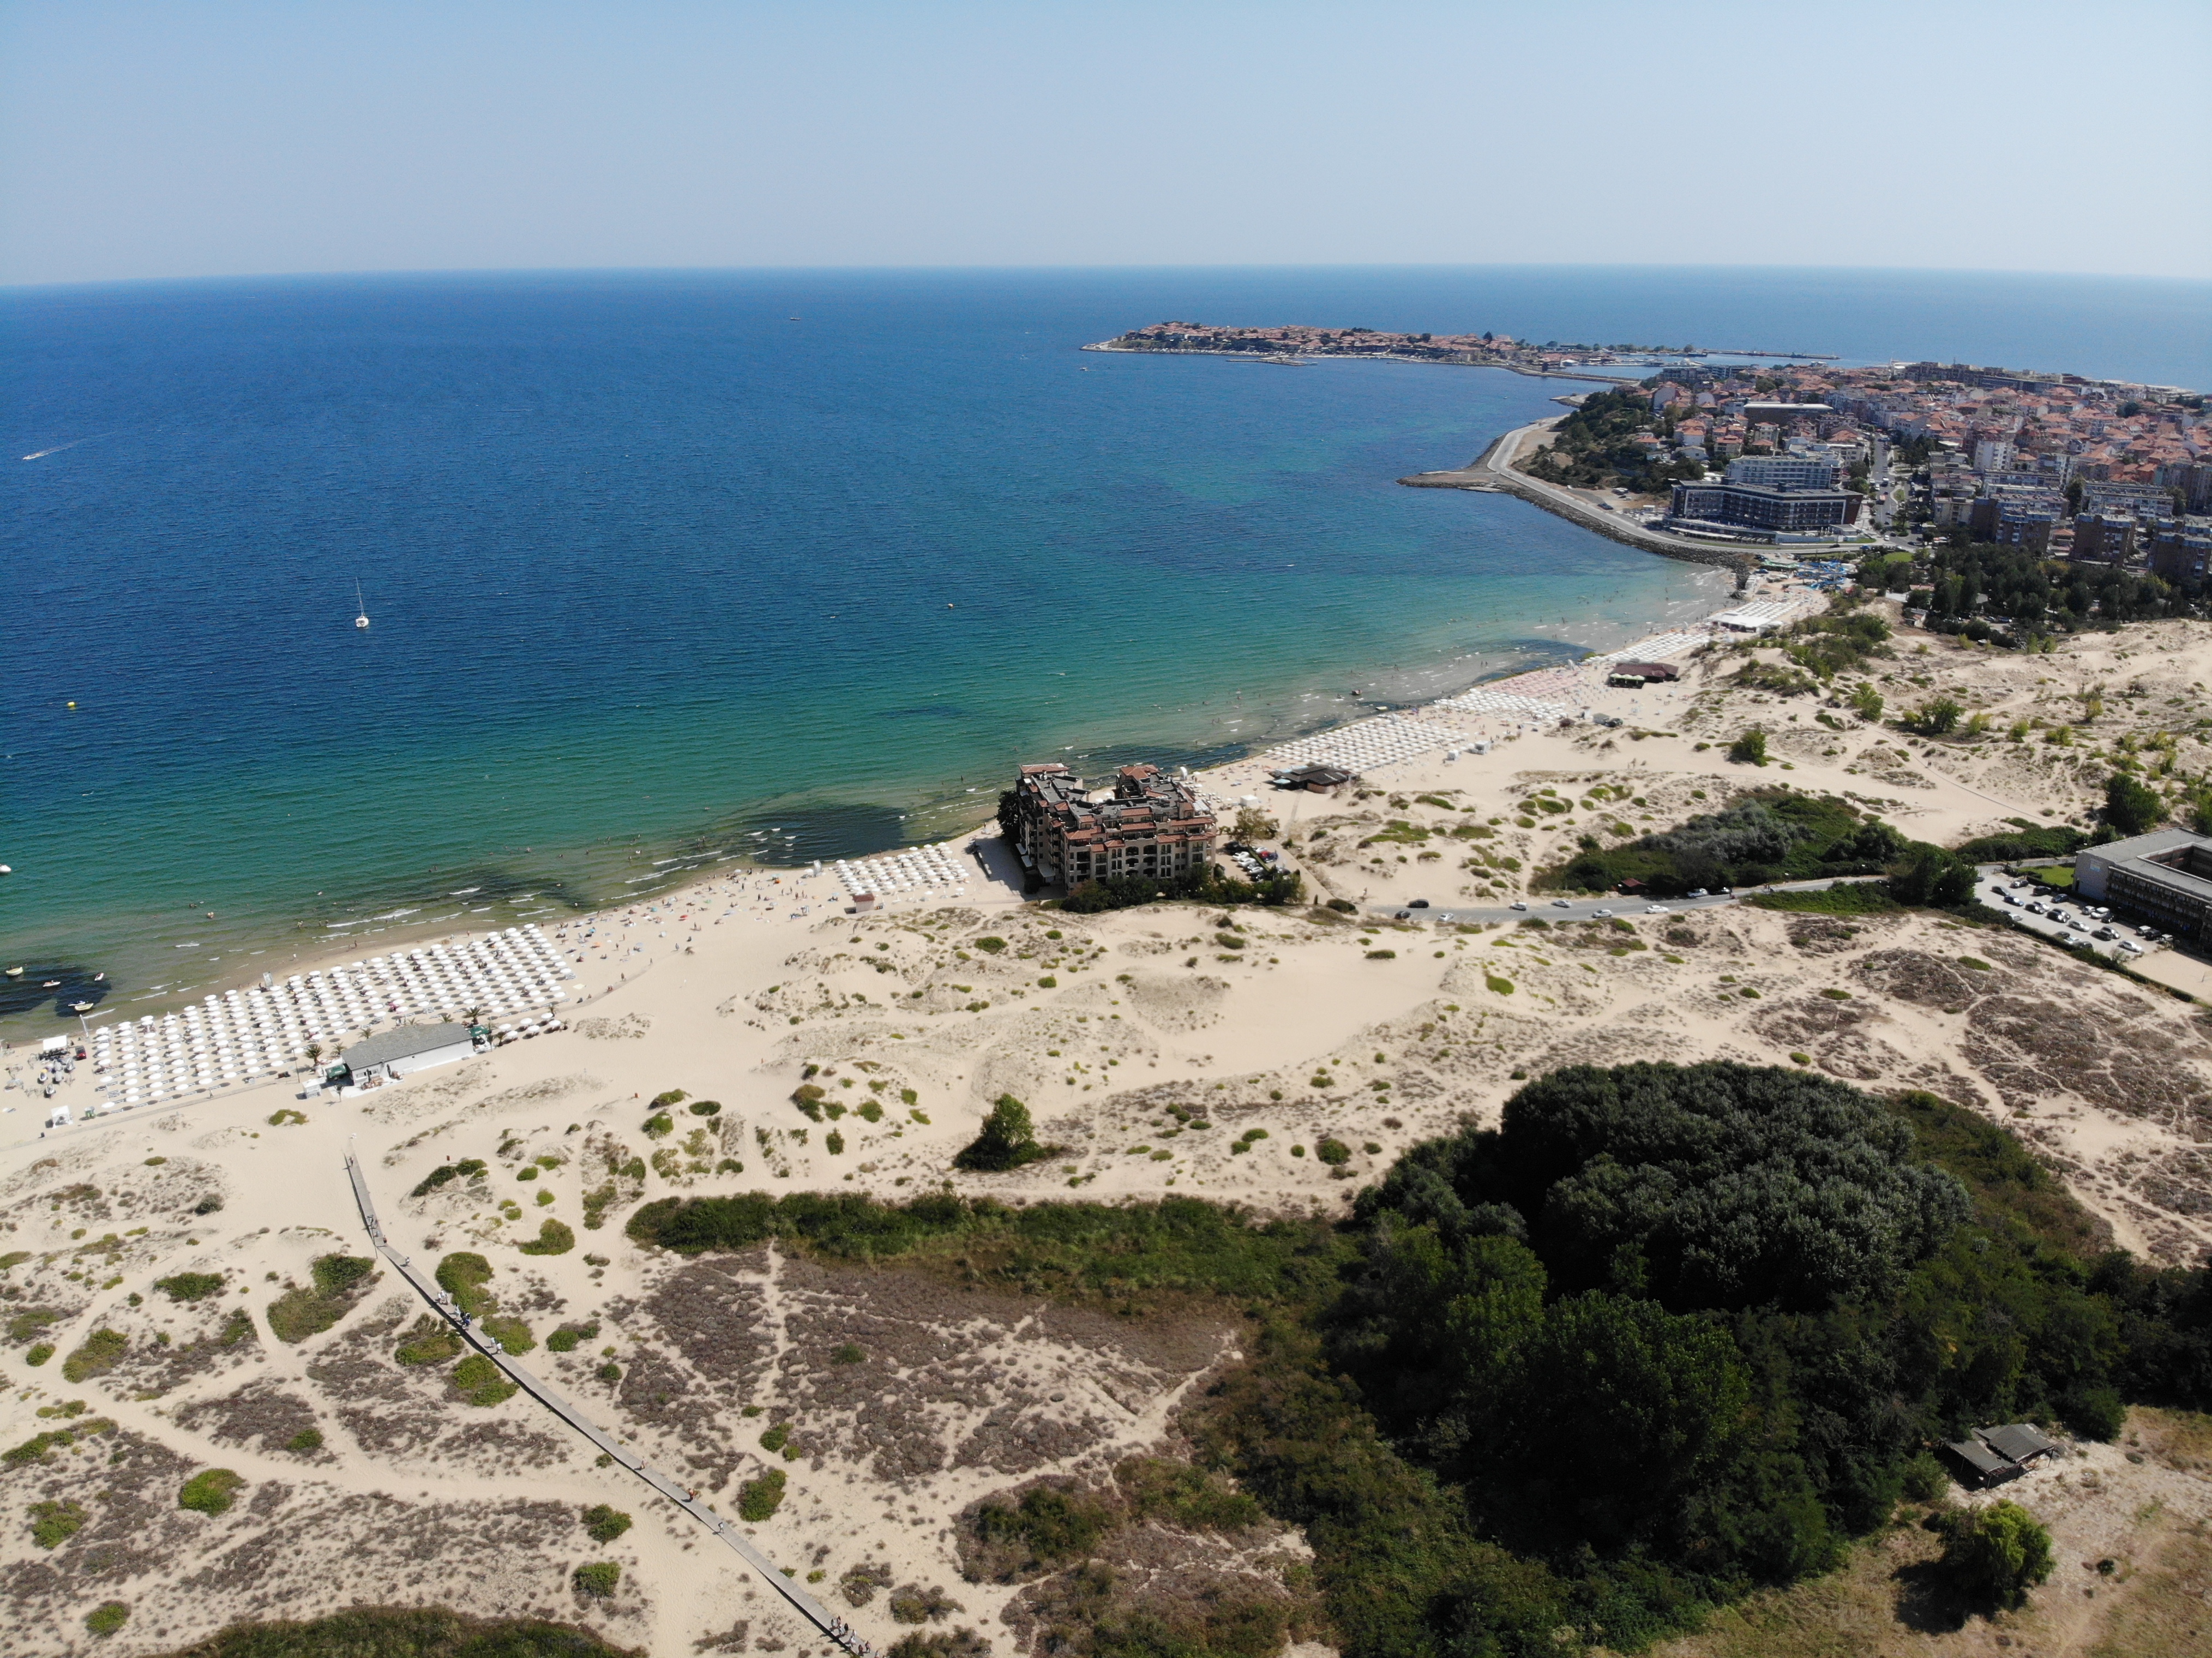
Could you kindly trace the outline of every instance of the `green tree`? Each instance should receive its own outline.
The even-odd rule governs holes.
[[[2165,801],[2154,790],[2124,773],[2115,772],[2109,776],[2106,789],[2105,815],[2106,822],[2124,836],[2144,834],[2164,820],[2166,814]]]
[[[1964,902],[1973,895],[1974,869],[1945,849],[1923,842],[1912,842],[1906,847],[1903,858],[1887,872],[1890,896],[1904,905],[1947,907]]]
[[[1239,810],[1233,824],[1233,833],[1238,840],[1249,842],[1273,839],[1279,832],[1278,823],[1258,807],[1246,806]]]
[[[610,1561],[580,1564],[572,1574],[573,1585],[580,1594],[596,1599],[611,1598],[618,1590],[621,1576],[621,1566]]]
[[[1522,1356],[1514,1414],[1524,1444],[1583,1500],[1638,1503],[1676,1501],[1730,1455],[1749,1400],[1749,1382],[1727,1329],[1698,1316],[1672,1315],[1653,1302],[1595,1291],[1553,1303]],[[1618,1455],[1629,1444],[1638,1448],[1634,1457]]]
[[[603,1503],[586,1507],[582,1510],[581,1520],[587,1534],[596,1542],[611,1543],[629,1529],[633,1522],[629,1515]]]
[[[2189,826],[2199,834],[2212,834],[2212,780],[2200,780],[2189,789],[2185,799],[2185,809]]]
[[[1905,718],[1904,723],[1909,729],[1928,735],[1945,735],[1956,727],[1964,711],[1961,705],[1949,696],[1937,696]]]
[[[1040,1145],[1035,1139],[1032,1117],[1022,1102],[1009,1094],[1000,1096],[976,1138],[954,1157],[955,1167],[977,1172],[998,1172],[1012,1169],[1049,1155],[1052,1149]]]
[[[2027,1589],[2046,1581],[2053,1567],[2050,1533],[2027,1510],[2009,1501],[2000,1501],[1985,1508],[1954,1510],[1943,1517],[1946,1546],[1942,1564],[1955,1585],[1966,1594],[2001,1606],[2015,1606],[2025,1601]]]
[[[1763,767],[1768,761],[1766,738],[1763,729],[1754,726],[1742,732],[1730,746],[1728,755],[1729,760],[1740,763],[1747,763]]]
[[[1870,724],[1880,721],[1885,701],[1881,693],[1875,689],[1872,683],[1863,681],[1852,689],[1850,704],[1855,713],[1863,720]]]

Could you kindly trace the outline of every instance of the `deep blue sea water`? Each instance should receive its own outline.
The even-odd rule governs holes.
[[[1499,430],[1550,411],[1558,385],[1492,371],[1101,355],[1074,348],[1158,318],[1334,324],[1952,357],[2207,384],[2205,287],[1789,272],[1219,271],[632,274],[272,281],[21,291],[3,296],[6,570],[0,825],[0,956],[104,969],[124,999],[228,981],[319,942],[334,920],[512,915],[652,890],[658,859],[727,850],[788,861],[944,835],[981,817],[1021,758],[1197,760],[1492,674],[1622,638],[1716,597],[1711,574],[1616,546],[1507,498],[1398,489],[1400,474],[1464,462]],[[353,628],[356,580],[375,625]]]

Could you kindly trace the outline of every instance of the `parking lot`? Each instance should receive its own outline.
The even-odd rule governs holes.
[[[2046,889],[2033,880],[2010,876],[2000,869],[1984,869],[1978,877],[1976,896],[1982,903],[2005,913],[2016,926],[2065,945],[2078,947],[2086,945],[2112,959],[2135,963],[2172,944],[2172,938],[2130,924],[2127,918],[2079,901],[2063,889]]]

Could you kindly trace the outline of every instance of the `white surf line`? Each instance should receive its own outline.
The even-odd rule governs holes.
[[[755,1568],[763,1582],[824,1636],[856,1658],[876,1658],[872,1646],[785,1575],[726,1520],[592,1422],[578,1407],[507,1355],[499,1345],[463,1318],[448,1297],[390,1244],[382,1233],[362,1170],[349,1146],[344,1163],[366,1229],[375,1248],[462,1339],[501,1369],[514,1382],[611,1457],[690,1515]]]

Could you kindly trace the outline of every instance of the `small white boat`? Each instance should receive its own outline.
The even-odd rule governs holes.
[[[367,616],[358,579],[356,584],[357,613],[354,626],[358,629],[368,629],[371,625],[370,620]]]

